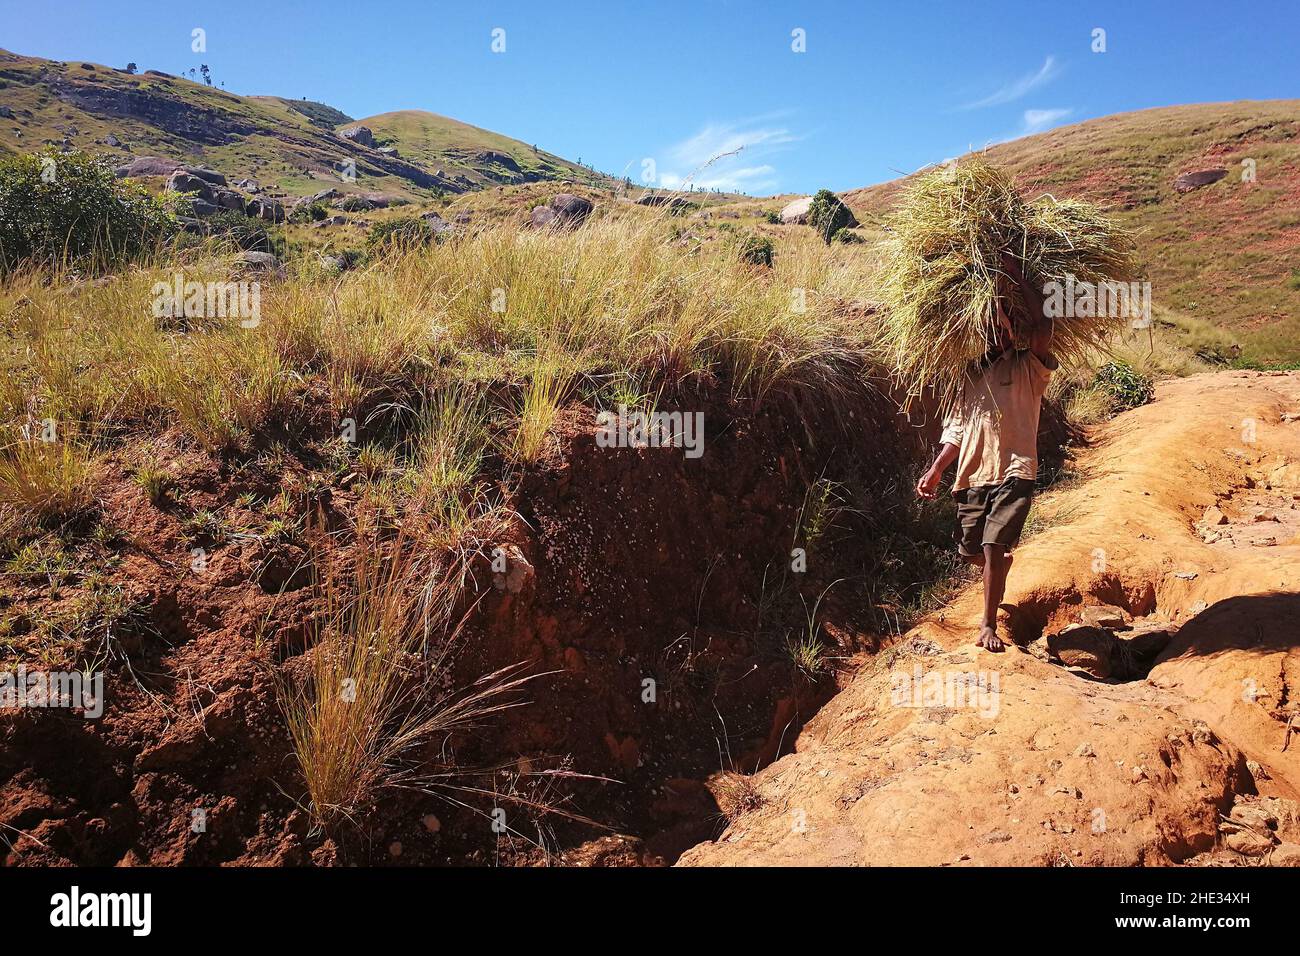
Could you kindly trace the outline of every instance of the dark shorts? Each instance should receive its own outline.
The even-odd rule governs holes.
[[[985,485],[966,488],[954,493],[958,511],[958,531],[956,535],[959,553],[971,557],[983,555],[983,545],[1002,545],[1008,552],[1017,545],[1031,506],[1035,489],[1035,481],[1023,478],[1012,478],[1000,485]]]

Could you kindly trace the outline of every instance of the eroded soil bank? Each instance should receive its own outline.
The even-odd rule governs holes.
[[[473,563],[462,605],[467,615],[450,681],[466,685],[495,668],[525,661],[534,678],[516,707],[437,744],[440,758],[468,771],[439,794],[388,787],[329,833],[313,827],[275,691],[276,675],[299,667],[320,605],[311,569],[325,559],[347,566],[347,536],[310,539],[286,531],[250,533],[267,521],[262,504],[288,488],[332,530],[344,528],[358,496],[346,476],[334,481],[311,452],[286,450],[236,461],[214,458],[161,434],[146,452],[170,462],[174,486],[167,502],[153,503],[132,476],[144,448],[111,456],[101,523],[118,531],[85,550],[130,607],[105,636],[106,710],[95,721],[57,709],[0,714],[0,828],[9,864],[460,864],[562,861],[625,864],[672,862],[685,848],[715,836],[726,822],[712,778],[722,772],[750,775],[790,749],[801,727],[836,690],[834,672],[877,645],[909,595],[869,586],[911,575],[907,560],[928,561],[943,537],[883,549],[880,535],[923,530],[909,510],[905,473],[920,450],[919,432],[896,418],[883,395],[848,404],[849,417],[780,400],[758,409],[705,398],[706,455],[688,459],[680,448],[601,448],[590,408],[573,407],[562,413],[551,452],[506,492],[510,519]],[[33,623],[61,601],[79,599],[87,581],[78,573],[59,585],[38,575],[27,581],[11,607]],[[794,547],[805,550],[807,570],[790,570]],[[811,661],[797,649],[811,631],[816,649]],[[885,551],[900,568],[881,571]]]

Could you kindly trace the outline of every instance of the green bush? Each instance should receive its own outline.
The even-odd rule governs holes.
[[[1124,362],[1110,362],[1098,368],[1093,386],[1108,395],[1116,412],[1134,408],[1148,403],[1154,398],[1154,384],[1151,377],[1136,370]]]
[[[17,155],[0,159],[0,271],[9,271],[25,260],[49,264],[71,262],[98,268],[139,256],[176,231],[176,217],[159,201],[134,184],[116,179],[109,161],[80,151],[61,154],[51,149],[37,154]]]
[[[422,218],[413,216],[390,219],[372,225],[367,236],[366,245],[367,253],[410,248],[435,242],[438,235],[429,222]]]
[[[856,220],[849,208],[830,190],[822,189],[816,193],[810,206],[808,218],[809,225],[816,229],[825,242],[829,245],[836,233],[843,229],[856,225]]]
[[[261,221],[234,210],[228,210],[209,217],[203,221],[209,234],[228,239],[242,250],[278,253],[276,241]]]
[[[772,240],[765,237],[751,235],[743,238],[739,246],[739,253],[741,260],[750,264],[771,267],[773,263],[775,249]]]
[[[782,220],[780,214],[775,211],[767,211],[764,215],[764,220],[768,223],[777,225],[782,224]]]
[[[288,218],[290,222],[301,224],[322,221],[328,217],[329,212],[325,206],[318,202],[308,203],[297,206]]]

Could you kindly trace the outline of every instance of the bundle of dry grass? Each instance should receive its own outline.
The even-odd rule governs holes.
[[[1129,282],[1136,272],[1136,246],[1130,233],[1089,203],[1044,196],[1030,203],[1020,198],[1008,174],[979,157],[954,165],[940,167],[919,177],[904,195],[890,223],[893,235],[886,253],[881,291],[888,305],[884,328],[885,344],[896,374],[912,396],[934,388],[947,403],[955,400],[968,364],[984,355],[997,338],[995,299],[1001,294],[1018,342],[1026,338],[1026,319],[1000,262],[1004,251],[1017,259],[1028,282],[1042,290],[1051,282],[1104,283]],[[1066,315],[1055,320],[1054,352],[1063,359],[1076,358],[1106,340],[1122,320],[1120,316]]]

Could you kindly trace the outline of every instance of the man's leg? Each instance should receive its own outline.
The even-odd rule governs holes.
[[[978,645],[992,651],[1002,651],[1003,644],[996,631],[998,609],[1004,595],[1007,577],[1011,562],[1011,557],[1004,546],[996,544],[984,544],[983,588],[984,592],[984,613]]]

